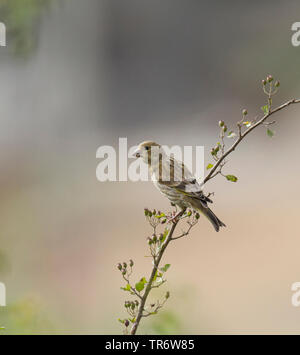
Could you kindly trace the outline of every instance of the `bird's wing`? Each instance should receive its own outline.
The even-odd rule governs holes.
[[[180,162],[171,157],[170,157],[164,161],[160,161],[160,169],[158,183],[168,187],[176,189],[177,191],[190,197],[199,200],[203,206],[203,207],[207,208],[207,202],[213,203],[209,198],[204,195],[199,184],[196,179],[182,162]]]

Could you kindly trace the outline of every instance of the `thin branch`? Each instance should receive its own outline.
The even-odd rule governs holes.
[[[146,301],[149,294],[152,288],[152,285],[158,268],[162,257],[168,245],[172,239],[173,234],[179,221],[181,216],[183,215],[185,211],[183,210],[178,214],[178,218],[174,221],[166,239],[159,252],[157,256],[154,260],[154,263],[152,271],[148,282],[144,293],[142,297],[135,323],[133,325],[130,333],[131,335],[135,335],[144,311]]]
[[[178,236],[176,237],[174,237],[170,240],[174,241],[173,240],[179,239],[188,235],[190,231],[193,227],[195,224],[190,224],[190,225],[186,232],[184,232]]]
[[[238,138],[230,148],[220,157],[215,165],[211,170],[204,180],[204,184],[206,183],[215,176],[218,174],[214,174],[218,168],[227,156],[235,150],[236,148],[245,137],[257,127],[264,123],[266,119],[275,113],[283,109],[292,104],[295,104],[300,103],[300,99],[292,99],[283,104],[271,111],[270,111],[266,114],[253,125],[248,128],[244,133],[240,133],[239,137]]]
[[[130,286],[130,291],[132,291],[135,295],[141,299],[142,299],[142,296],[138,293],[134,287]],[[127,283],[128,284],[130,285],[129,276],[128,278],[124,275],[123,274],[123,278]],[[130,274],[131,276],[131,273]]]
[[[162,308],[164,305],[166,301],[166,298],[162,303],[158,303],[160,302],[158,301],[156,306],[154,310],[151,312],[150,312],[146,310],[143,311],[148,313],[146,314],[144,314],[143,312],[142,317],[146,317],[150,316],[154,314],[157,314],[158,310]]]

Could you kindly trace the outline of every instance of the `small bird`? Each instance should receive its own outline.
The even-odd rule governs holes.
[[[205,196],[200,185],[183,163],[166,154],[162,147],[158,144],[152,141],[145,141],[140,144],[134,154],[136,158],[141,158],[147,164],[150,171],[151,177],[154,184],[162,194],[166,196],[171,202],[183,210],[190,208],[200,212],[211,222],[217,232],[219,231],[220,227],[225,226],[225,225],[211,210],[208,206],[208,203],[212,203],[212,200]]]

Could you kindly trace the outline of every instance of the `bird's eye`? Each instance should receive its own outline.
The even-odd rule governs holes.
[[[149,148],[148,145],[147,147],[146,145],[145,150],[147,150],[148,152]]]

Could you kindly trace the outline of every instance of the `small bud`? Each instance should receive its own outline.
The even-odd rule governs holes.
[[[152,240],[155,244],[157,241],[157,237],[155,234],[152,238]]]
[[[125,308],[128,308],[130,304],[129,303],[128,301],[125,301],[125,305],[124,303]]]
[[[125,262],[123,262],[123,266],[125,270],[127,267],[127,263]]]
[[[153,304],[149,305],[153,308],[155,305],[156,304]]]
[[[117,267],[121,272],[122,268],[122,267],[121,263],[119,263],[118,262]]]
[[[192,212],[190,211],[188,211],[187,215],[190,217],[192,214]]]
[[[227,126],[225,124],[222,128],[223,132],[225,133],[227,130]]]
[[[145,216],[148,216],[148,212],[149,212],[147,208],[144,208],[144,212]]]
[[[262,81],[263,86],[264,86],[268,83],[267,82],[264,78]]]
[[[163,236],[162,232],[159,236],[159,240],[162,241],[163,240]]]
[[[167,291],[165,297],[167,300],[170,296],[170,292],[168,291]]]
[[[122,271],[122,275],[125,275],[126,273],[126,269],[123,269]]]
[[[274,85],[277,89],[280,85],[280,82],[278,81],[276,81]]]
[[[135,300],[135,305],[138,306],[139,304],[138,300]]]
[[[165,224],[167,220],[165,219],[164,218],[161,222],[161,224]]]
[[[149,237],[146,239],[148,240],[148,244],[151,245],[153,243],[151,238]]]
[[[272,75],[268,75],[267,78],[267,82],[270,83],[274,80],[273,79]]]
[[[214,149],[215,152],[217,153],[219,151],[220,147],[218,144]]]
[[[134,263],[132,259],[130,259],[129,263],[130,267],[133,267]]]
[[[156,210],[154,208],[153,213],[153,215],[156,215]]]
[[[243,116],[246,116],[248,113],[246,109],[243,109],[242,112]]]
[[[225,124],[225,122],[221,120],[220,122],[219,120],[219,127],[223,127]]]
[[[128,327],[130,323],[128,323],[130,322],[126,319],[124,323],[125,327]]]
[[[195,217],[197,220],[200,218],[200,214],[198,213],[197,214],[196,212]]]
[[[216,152],[214,148],[212,148],[211,151],[211,155],[214,155],[212,156],[216,155],[217,152]]]

